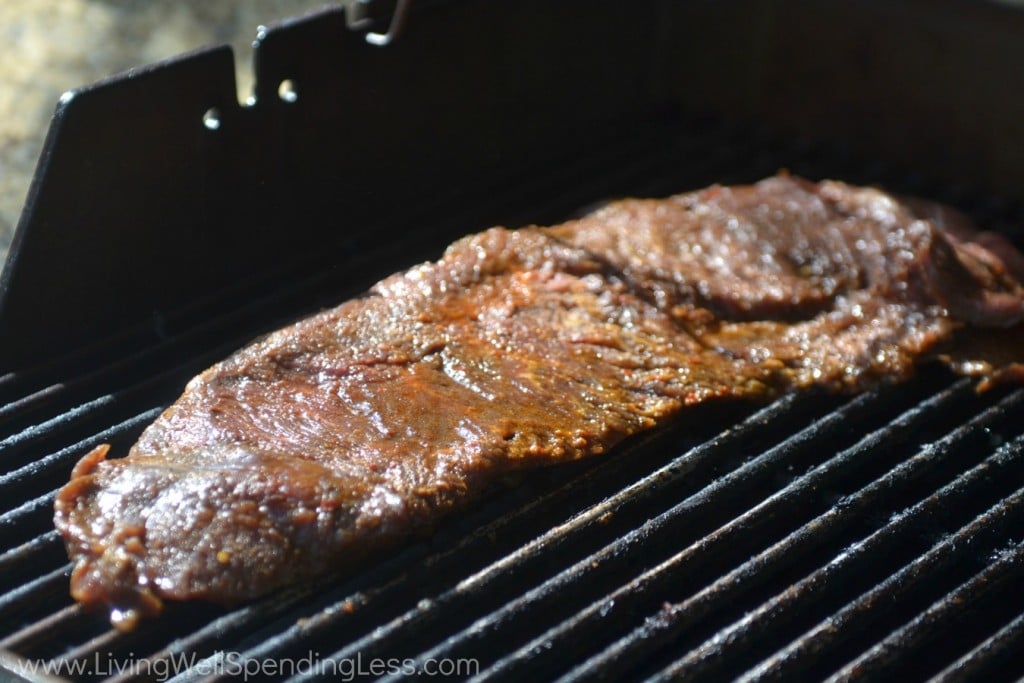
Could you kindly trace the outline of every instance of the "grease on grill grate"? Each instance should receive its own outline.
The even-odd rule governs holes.
[[[927,367],[915,381],[853,397],[789,396],[757,410],[747,406],[701,407],[673,429],[627,445],[606,459],[535,473],[393,556],[381,557],[360,572],[302,587],[231,610],[205,605],[170,605],[165,616],[128,634],[112,631],[103,616],[84,614],[67,596],[69,564],[51,522],[53,494],[82,452],[104,440],[126,447],[193,374],[258,332],[317,304],[334,302],[367,284],[372,273],[341,268],[297,279],[231,314],[180,326],[158,345],[80,377],[62,377],[59,367],[0,379],[4,511],[0,515],[0,665],[9,670],[27,662],[79,663],[93,679],[133,680],[166,669],[138,667],[140,661],[193,663],[192,674],[230,672],[231,663],[277,662],[279,678],[315,678],[287,666],[311,656],[320,663],[407,659],[414,666],[468,659],[464,672],[497,679],[607,677],[710,680],[897,679],[981,680],[1024,674],[1024,606],[1018,599],[1024,559],[1024,390],[1005,389],[977,396],[970,381]],[[1022,217],[1013,207],[960,190],[941,188],[876,164],[860,165],[842,155],[721,126],[689,123],[666,142],[666,133],[601,151],[574,168],[557,169],[487,199],[524,222],[553,219],[607,195],[656,195],[709,183],[753,180],[786,165],[797,173],[874,182],[965,206],[988,227],[1002,227]],[[426,257],[439,245],[413,241],[388,245],[395,267]],[[459,224],[458,208],[438,205],[435,220]]]

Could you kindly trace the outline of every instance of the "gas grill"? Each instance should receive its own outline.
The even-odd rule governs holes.
[[[995,4],[946,0],[835,2],[677,2],[406,0],[396,3],[355,2],[259,30],[254,102],[236,105],[230,50],[210,48],[75,91],[61,99],[0,287],[0,674],[31,680],[399,679],[413,672],[496,679],[873,680],[1016,680],[1024,675],[1024,389],[1003,386],[984,393],[940,367],[924,367],[914,380],[848,397],[808,391],[767,404],[701,405],[668,430],[628,442],[607,456],[525,475],[396,552],[381,554],[358,569],[233,608],[169,603],[163,615],[123,634],[67,596],[70,564],[52,522],[53,495],[79,457],[102,442],[122,454],[192,376],[260,333],[359,293],[381,276],[436,255],[452,238],[495,224],[553,223],[612,196],[662,195],[712,184],[754,181],[781,168],[812,178],[834,177],[948,202],[1021,243],[1024,220],[1024,93],[1024,16]]]

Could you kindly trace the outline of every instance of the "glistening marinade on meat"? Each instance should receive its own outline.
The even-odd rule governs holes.
[[[262,338],[197,376],[123,459],[108,459],[106,446],[84,456],[57,497],[55,521],[74,563],[71,593],[83,605],[109,608],[124,629],[168,600],[202,599],[232,604],[357,563],[370,552],[388,547],[479,496],[504,474],[602,454],[627,437],[676,419],[687,407],[710,400],[761,399],[812,386],[848,391],[908,377],[920,361],[943,356],[957,369],[1019,378],[1022,350],[1002,348],[998,367],[987,360],[998,336],[1017,333],[1024,319],[1024,259],[1004,238],[978,231],[953,210],[921,201],[904,201],[874,189],[779,176],[746,187],[715,187],[659,200],[623,200],[559,227],[486,230],[453,243],[439,260],[386,278],[366,294]]]

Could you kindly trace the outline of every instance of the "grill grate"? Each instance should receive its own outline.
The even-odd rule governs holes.
[[[53,496],[77,458],[99,442],[111,442],[122,452],[192,375],[248,338],[302,312],[342,299],[381,275],[432,254],[452,236],[445,231],[495,223],[548,222],[608,195],[665,193],[706,183],[750,181],[784,166],[811,177],[838,176],[955,202],[994,228],[1021,220],[1019,207],[959,190],[930,186],[920,177],[842,153],[709,121],[672,122],[510,187],[492,188],[485,201],[467,204],[464,197],[440,198],[409,221],[426,229],[344,268],[285,269],[165,321],[163,335],[120,360],[109,345],[88,351],[96,369],[75,375],[59,363],[0,379],[0,455],[2,459],[0,531],[0,665],[10,670],[44,661],[74,679],[144,680],[191,662],[194,679],[220,679],[242,664],[279,666],[273,678],[304,680],[375,658],[401,660],[414,668],[467,659],[460,673],[493,679],[623,677],[763,680],[872,678],[986,680],[998,674],[1024,676],[1024,664],[1014,657],[1024,639],[1024,606],[1010,598],[1024,570],[1024,390],[1000,389],[978,396],[971,382],[930,367],[914,381],[849,398],[811,393],[785,397],[767,406],[703,406],[676,428],[628,444],[606,459],[537,472],[391,556],[381,556],[361,573],[319,581],[230,610],[204,605],[170,605],[162,619],[126,635],[111,629],[102,616],[86,614],[66,597],[69,565],[51,520]],[[319,671],[291,669],[312,656]]]

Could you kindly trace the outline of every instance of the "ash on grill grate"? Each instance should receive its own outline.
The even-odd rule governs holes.
[[[969,382],[932,368],[910,383],[846,399],[815,394],[786,397],[756,411],[748,406],[702,407],[676,428],[630,444],[605,459],[536,473],[393,556],[381,557],[360,572],[319,582],[229,610],[200,605],[170,605],[164,617],[127,635],[110,629],[103,615],[86,615],[67,598],[68,562],[51,522],[53,494],[78,456],[101,440],[128,445],[189,377],[244,339],[311,308],[342,299],[384,273],[434,253],[448,236],[440,226],[474,226],[483,215],[508,224],[554,220],[591,201],[622,194],[658,195],[715,182],[750,181],[784,167],[812,177],[835,176],[949,200],[950,193],[893,169],[742,129],[685,120],[534,177],[516,187],[493,188],[476,206],[442,201],[415,217],[422,237],[391,245],[387,258],[361,270],[316,266],[250,284],[259,299],[240,309],[230,297],[168,321],[168,335],[132,356],[79,375],[63,375],[59,366],[0,380],[0,457],[7,467],[0,479],[0,581],[0,667],[46,662],[70,679],[138,680],[187,662],[196,679],[224,677],[235,666],[278,666],[277,679],[317,677],[288,667],[306,660],[329,672],[379,658],[422,668],[441,661],[463,666],[461,673],[500,679],[691,675],[695,680],[847,677],[862,672],[884,678],[979,678],[1023,664],[1011,656],[1024,637],[1020,605],[1009,599],[1024,567],[1021,550],[1024,509],[1024,391],[999,390],[978,397]],[[990,226],[1020,219],[1018,208],[960,191],[951,197]]]

